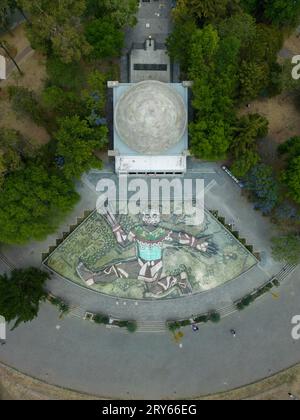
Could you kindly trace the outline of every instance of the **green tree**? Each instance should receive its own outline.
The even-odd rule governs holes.
[[[264,215],[269,215],[279,202],[279,186],[277,181],[274,176],[273,169],[272,167],[262,164],[260,164],[251,169],[251,170],[247,176],[246,181],[246,188],[252,193],[252,197],[254,202],[254,208],[262,211]]]
[[[189,69],[189,78],[194,81],[193,92],[193,106],[196,111],[196,118],[193,124],[191,124],[190,131],[192,150],[196,157],[207,159],[222,159],[225,157],[231,141],[231,127],[235,119],[234,106],[234,97],[237,86],[237,76],[238,56],[240,44],[236,38],[229,37],[220,40],[216,29],[209,25],[202,30],[198,30],[191,41],[191,59]]]
[[[124,34],[111,20],[105,19],[95,19],[87,24],[85,32],[87,40],[92,47],[91,56],[96,59],[114,57],[118,57],[120,54],[124,44]]]
[[[0,28],[4,28],[6,31],[9,27],[9,16],[12,10],[11,8],[11,4],[10,0],[1,0],[0,5]]]
[[[299,204],[300,204],[300,156],[293,158],[289,161],[288,166],[283,172],[281,178],[288,190],[288,192],[289,196]]]
[[[119,28],[123,28],[125,26],[134,26],[137,22],[136,15],[138,11],[138,1],[134,0],[121,0],[123,1],[115,0],[87,0],[87,4],[88,14],[94,16],[98,18],[109,17]]]
[[[50,86],[43,91],[42,96],[42,103],[44,108],[51,112],[54,112],[56,117],[63,117],[75,115],[81,116],[83,117],[87,115],[86,108],[84,102],[80,96],[74,92],[69,92],[65,91],[61,88],[56,86]]]
[[[22,167],[22,154],[24,154],[23,148],[21,146],[21,138],[20,133],[15,130],[11,129],[0,128],[0,188],[3,184],[4,180],[4,176]]]
[[[264,0],[265,6],[264,17],[273,24],[279,27],[292,27],[296,26],[299,22],[300,12],[300,0]]]
[[[267,136],[268,132],[268,120],[264,117],[258,114],[250,114],[240,118],[234,131],[233,139],[230,148],[231,155],[234,161],[231,168],[232,172],[238,177],[243,177],[260,161],[260,157],[258,153],[257,140]]]
[[[36,268],[28,268],[26,269],[19,269],[13,270],[10,276],[6,274],[0,276],[0,312],[5,318],[7,322],[15,321],[13,329],[17,327],[20,323],[32,321],[38,314],[41,301],[45,300],[47,295],[44,288],[46,282],[49,278],[49,274]]]
[[[84,84],[85,80],[82,69],[80,63],[72,63],[66,64],[56,57],[50,57],[47,61],[46,68],[48,77],[48,81],[50,85],[57,86],[63,89],[69,90],[73,90],[79,92],[82,88]]]
[[[215,20],[219,18],[223,18],[227,15],[234,12],[239,10],[238,4],[238,0],[177,0],[176,9],[175,7],[174,15],[176,20],[183,20],[190,16],[194,16],[202,23],[209,21]]]
[[[284,155],[289,158],[287,159],[292,159],[300,156],[300,136],[294,136],[278,147],[278,151],[280,155]]]
[[[10,98],[12,102],[12,107],[15,112],[20,115],[31,118],[36,124],[41,125],[45,124],[45,116],[43,111],[38,101],[38,99],[35,93],[26,88],[17,86],[9,86],[9,92]]]
[[[171,34],[167,40],[167,45],[168,53],[173,61],[180,63],[181,67],[181,72],[186,74],[188,71],[190,60],[192,56],[191,53],[191,40],[195,37],[197,29],[196,23],[192,20],[188,20],[182,23],[176,23],[174,28]]]
[[[95,150],[103,147],[107,142],[107,127],[103,126],[98,128],[91,128],[86,120],[81,120],[78,116],[64,118],[60,122],[60,127],[55,136],[57,143],[57,154],[64,157],[65,162],[63,170],[65,175],[68,179],[79,178],[83,172],[87,171],[92,168],[102,168],[102,163],[94,154]]]
[[[27,31],[32,47],[48,54],[51,53],[59,57],[63,62],[68,63],[75,61],[79,61],[82,57],[88,55],[90,51],[90,46],[86,41],[83,33],[82,22],[82,17],[86,8],[86,4],[85,0],[18,0],[18,4],[27,12],[30,17],[30,24],[27,25]]]
[[[43,167],[29,162],[24,169],[9,174],[6,178],[0,196],[0,242],[10,244],[22,244],[32,240],[42,240],[49,234],[54,232],[65,215],[71,210],[78,200],[78,195],[74,190],[72,183],[67,181],[59,175],[55,173],[50,173]]]
[[[300,239],[298,235],[294,234],[290,234],[288,235],[276,237],[272,239],[272,254],[274,259],[283,262],[290,264],[298,264],[300,261]]]

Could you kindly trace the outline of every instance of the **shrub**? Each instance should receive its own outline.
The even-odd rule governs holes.
[[[208,315],[200,315],[196,317],[195,317],[194,321],[197,323],[206,323],[210,320],[209,319]]]
[[[83,86],[84,80],[83,70],[78,63],[72,63],[66,64],[61,61],[56,57],[52,57],[47,60],[47,72],[49,80],[49,84],[60,87],[64,89],[68,89],[76,91],[80,90]]]
[[[180,329],[181,326],[179,322],[175,321],[169,321],[167,322],[167,326],[169,330],[169,331],[173,333]]]
[[[45,122],[44,113],[42,109],[34,92],[26,88],[17,86],[10,86],[8,90],[9,92],[10,99],[12,102],[12,107],[15,112],[20,115],[31,118],[37,125],[43,125]]]
[[[236,306],[239,311],[241,311],[245,309],[245,307],[242,301],[238,302]]]
[[[209,315],[209,320],[214,323],[216,323],[220,322],[221,318],[220,314],[217,312],[211,312]]]
[[[137,329],[137,322],[135,321],[127,321],[127,325],[126,326],[127,330],[131,333],[134,333]]]
[[[95,323],[99,324],[103,324],[107,325],[109,322],[109,317],[106,315],[100,314],[96,314],[93,319]]]

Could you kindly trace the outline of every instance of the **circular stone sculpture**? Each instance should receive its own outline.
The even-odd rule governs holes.
[[[132,149],[140,153],[150,155],[157,155],[166,151],[177,144],[182,138],[185,132],[187,124],[187,114],[186,107],[182,98],[179,94],[167,84],[156,81],[146,81],[134,85],[123,94],[116,105],[115,114],[115,126],[121,140],[127,144]]]

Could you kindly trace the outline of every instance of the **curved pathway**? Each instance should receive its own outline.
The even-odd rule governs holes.
[[[57,385],[102,396],[126,398],[178,398],[218,392],[241,386],[268,376],[299,362],[300,341],[294,341],[291,336],[291,318],[300,312],[299,296],[300,288],[298,268],[293,279],[288,280],[284,287],[278,291],[280,296],[277,300],[268,295],[245,311],[224,319],[219,325],[204,325],[196,335],[189,328],[185,329],[181,349],[173,340],[170,334],[129,334],[119,330],[108,330],[101,326],[71,318],[59,320],[56,309],[48,305],[43,305],[39,318],[31,323],[23,325],[8,334],[7,344],[0,347],[0,359],[5,363],[35,377]],[[229,331],[232,327],[237,330],[237,338],[233,339]]]

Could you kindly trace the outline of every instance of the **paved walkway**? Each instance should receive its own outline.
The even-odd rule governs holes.
[[[291,337],[291,318],[300,312],[299,298],[300,288],[298,269],[279,291],[279,299],[268,294],[247,309],[222,320],[220,324],[203,326],[196,335],[187,327],[181,349],[172,339],[170,333],[130,335],[122,330],[110,330],[71,316],[59,321],[56,309],[48,305],[43,305],[38,319],[9,333],[6,346],[0,346],[0,360],[26,373],[51,383],[89,393],[118,398],[182,398],[223,391],[247,384],[273,374],[299,361],[300,342],[293,341]],[[191,176],[204,178],[207,186],[213,180],[214,184],[206,196],[206,206],[229,219],[254,248],[262,253],[262,261],[259,266],[237,279],[209,292],[174,300],[136,302],[117,299],[105,296],[56,277],[49,281],[49,290],[71,302],[74,314],[80,314],[85,310],[106,312],[116,317],[137,319],[142,323],[146,321],[159,322],[163,319],[178,318],[228,305],[263,283],[280,270],[283,265],[273,262],[270,253],[270,239],[275,233],[275,227],[251,208],[251,204],[242,196],[239,189],[221,169],[217,164],[201,163],[190,160],[189,167]],[[0,260],[0,272],[4,270],[8,258],[9,266],[25,267],[29,265],[40,266],[42,253],[47,252],[50,246],[82,216],[85,210],[94,208],[97,197],[92,182],[85,180],[76,185],[82,200],[61,226],[58,233],[50,236],[42,243],[31,243],[24,247],[2,247],[1,251],[5,257]],[[132,36],[135,41],[143,42],[145,34],[145,23],[149,21],[154,4],[146,5],[140,10],[140,22]],[[168,32],[169,15],[161,14],[161,21],[154,19],[150,22],[151,34],[164,41],[164,32]],[[230,333],[232,327],[238,332],[237,339],[233,339]],[[130,43],[130,34],[126,41]]]
[[[55,275],[47,285],[53,294],[65,299],[82,315],[86,311],[107,313],[116,318],[127,319],[135,319],[141,322],[147,321],[151,322],[185,318],[190,316],[229,306],[234,302],[265,283],[282,269],[283,265],[274,262],[270,254],[271,252],[269,242],[274,233],[274,226],[253,209],[247,200],[241,196],[241,191],[224,172],[220,169],[219,165],[211,163],[202,163],[190,161],[190,176],[204,178],[207,186],[214,180],[214,186],[206,193],[206,207],[213,210],[217,209],[230,221],[234,220],[235,226],[247,240],[258,251],[262,251],[263,258],[261,263],[245,274],[215,289],[202,293],[175,299],[168,299],[161,301],[139,301],[120,299],[104,295],[73,283]],[[81,201],[76,207],[73,213],[69,216],[56,235],[49,236],[43,243],[31,243],[23,247],[2,247],[2,253],[14,266],[21,267],[32,265],[40,267],[42,260],[42,253],[46,253],[50,246],[55,245],[57,238],[61,237],[63,232],[69,231],[69,226],[76,223],[78,218],[82,216],[87,209],[94,209],[98,195],[96,194],[94,186],[99,178],[104,176],[104,173],[95,171],[93,175],[85,179],[85,183],[79,182],[76,187],[81,196]],[[231,203],[235,203],[234,208]]]
[[[197,334],[192,332],[190,328],[185,329],[181,349],[173,340],[170,334],[130,334],[117,330],[108,330],[103,327],[73,318],[58,319],[57,311],[49,305],[43,306],[38,319],[29,324],[22,325],[13,332],[9,332],[7,344],[0,347],[0,357],[1,361],[35,377],[57,385],[102,396],[121,398],[182,398],[224,391],[250,383],[268,376],[299,362],[300,341],[293,341],[291,335],[291,320],[294,315],[300,313],[299,297],[300,293],[299,268],[293,279],[289,280],[279,292],[279,300],[268,295],[245,311],[224,319],[220,324],[203,326]],[[230,333],[231,327],[237,331],[237,338],[233,339]]]

